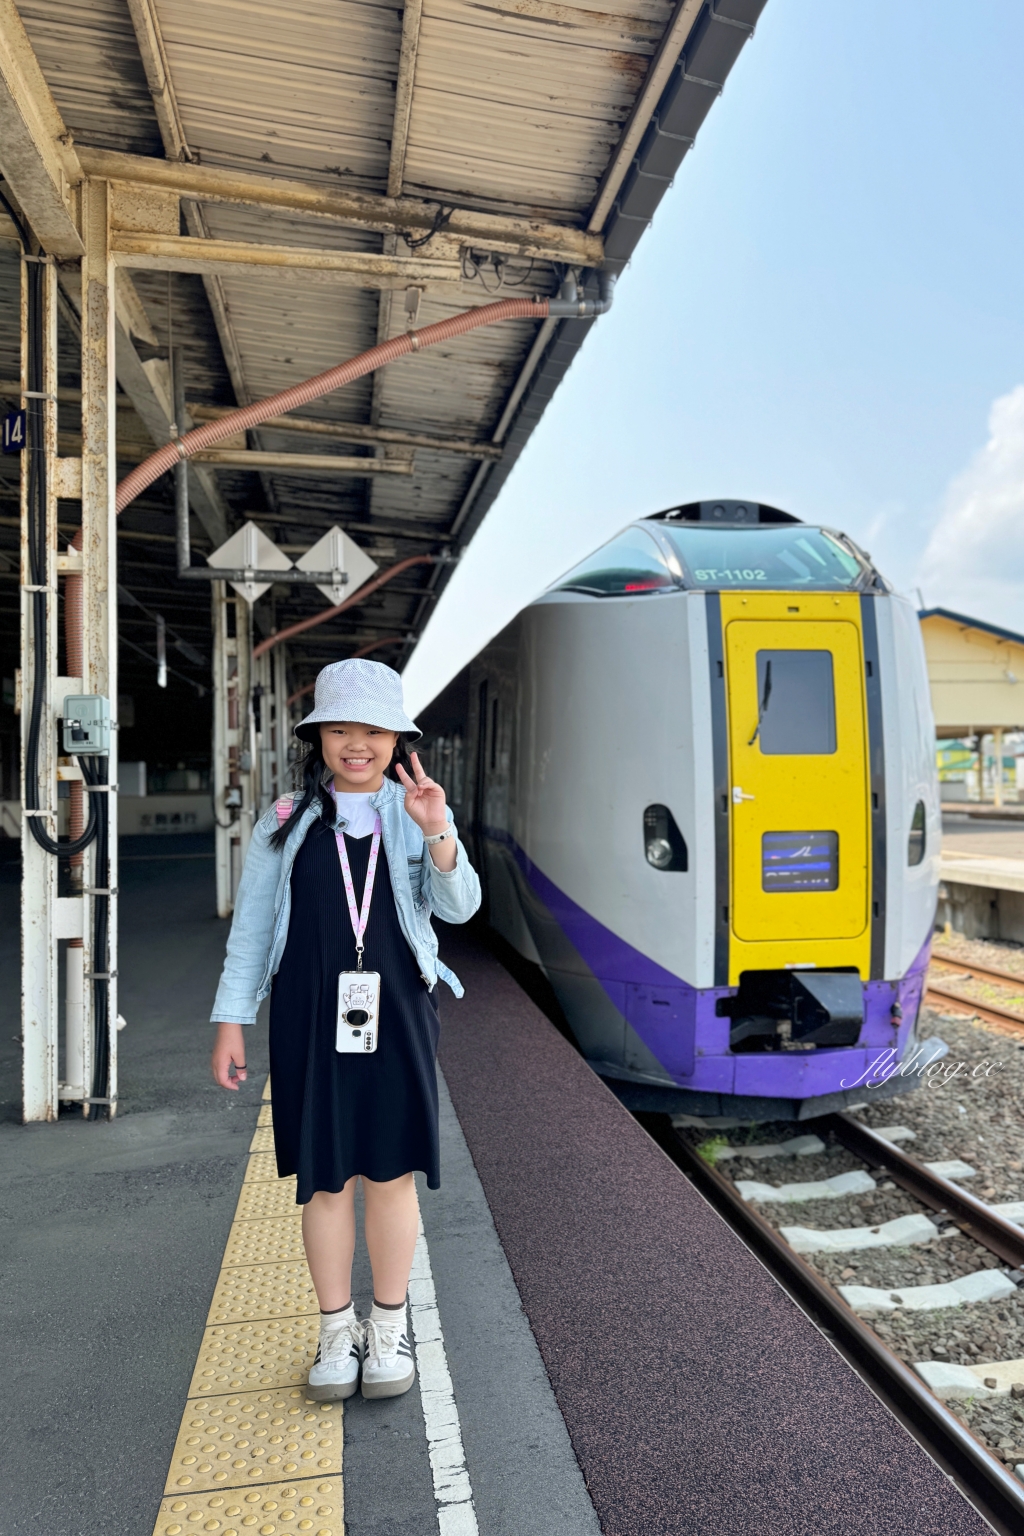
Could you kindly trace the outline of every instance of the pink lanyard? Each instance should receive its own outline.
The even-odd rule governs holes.
[[[368,921],[381,838],[381,821],[378,813],[375,817],[371,848],[364,886],[361,912],[357,911],[353,880],[343,831],[336,830],[336,838],[350,918],[356,942],[357,970],[362,972],[363,950],[363,940]]]

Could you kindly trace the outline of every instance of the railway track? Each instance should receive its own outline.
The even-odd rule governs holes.
[[[775,1275],[795,1299],[950,1476],[997,1531],[1016,1536],[1024,1526],[1024,1485],[851,1307],[825,1277],[794,1249],[754,1204],[743,1198],[736,1186],[662,1115],[639,1115],[641,1123]],[[874,1172],[879,1173],[1017,1271],[1024,1270],[1024,1231],[957,1185],[935,1173],[849,1115],[836,1114],[802,1127],[832,1138]]]
[[[973,1013],[1014,1033],[1024,1034],[1024,1012],[1002,1007],[990,1000],[983,1003],[942,985],[945,978],[941,973],[937,977],[930,971],[926,989],[925,1001],[941,1007],[952,1005],[964,1011]],[[985,967],[964,961],[946,951],[932,949],[932,965],[941,967],[964,980],[977,980],[1004,987],[1012,986],[1016,995],[1024,994],[1024,978],[1000,969]]]

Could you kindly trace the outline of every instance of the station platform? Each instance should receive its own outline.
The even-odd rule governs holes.
[[[0,1525],[6,1535],[127,1536],[312,1532],[314,1536],[673,1536],[807,1536],[978,1536],[989,1527],[500,966],[483,932],[443,930],[441,951],[466,984],[465,1000],[442,999],[442,1190],[420,1192],[423,1228],[410,1293],[419,1382],[404,1398],[324,1407],[307,1401],[303,1386],[318,1325],[291,1188],[273,1176],[265,1029],[250,1031],[249,1082],[239,1094],[221,1093],[208,1077],[208,1014],[228,928],[213,915],[213,864],[204,837],[123,840],[121,1108],[115,1122],[18,1125],[16,864],[0,862],[0,987],[10,1023],[0,1044],[0,1204],[9,1238],[0,1262],[7,1305],[0,1435],[6,1470]],[[357,1261],[356,1303],[369,1306],[366,1260]]]
[[[1024,942],[1024,829],[1018,821],[990,816],[973,820],[946,812],[943,817],[943,829],[938,920],[940,925],[948,921],[952,928],[968,937]]]

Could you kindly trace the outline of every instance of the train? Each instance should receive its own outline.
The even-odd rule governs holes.
[[[628,1106],[712,1125],[803,1120],[913,1088],[946,1046],[917,1034],[939,884],[941,817],[930,693],[917,613],[848,535],[757,502],[721,500],[678,505],[632,522],[523,609],[420,714],[424,766],[446,787],[453,815],[471,842],[484,887],[486,918],[517,964],[541,980],[583,1056]]]

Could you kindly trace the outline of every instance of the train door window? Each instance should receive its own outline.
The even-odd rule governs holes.
[[[594,596],[636,595],[673,589],[681,580],[681,569],[676,561],[673,568],[651,536],[641,528],[633,527],[628,529],[568,573],[555,586],[554,590],[579,592]]]
[[[758,718],[755,733],[762,753],[769,755],[819,755],[836,753],[836,717],[832,654],[827,650],[787,650],[758,650],[757,655]]]
[[[924,802],[920,800],[915,804],[908,841],[908,863],[911,867],[920,865],[924,858],[926,842],[926,815]]]
[[[665,871],[688,871],[688,855],[686,843],[670,810],[663,804],[652,804],[645,809],[643,816],[644,850],[647,862],[657,869]]]

